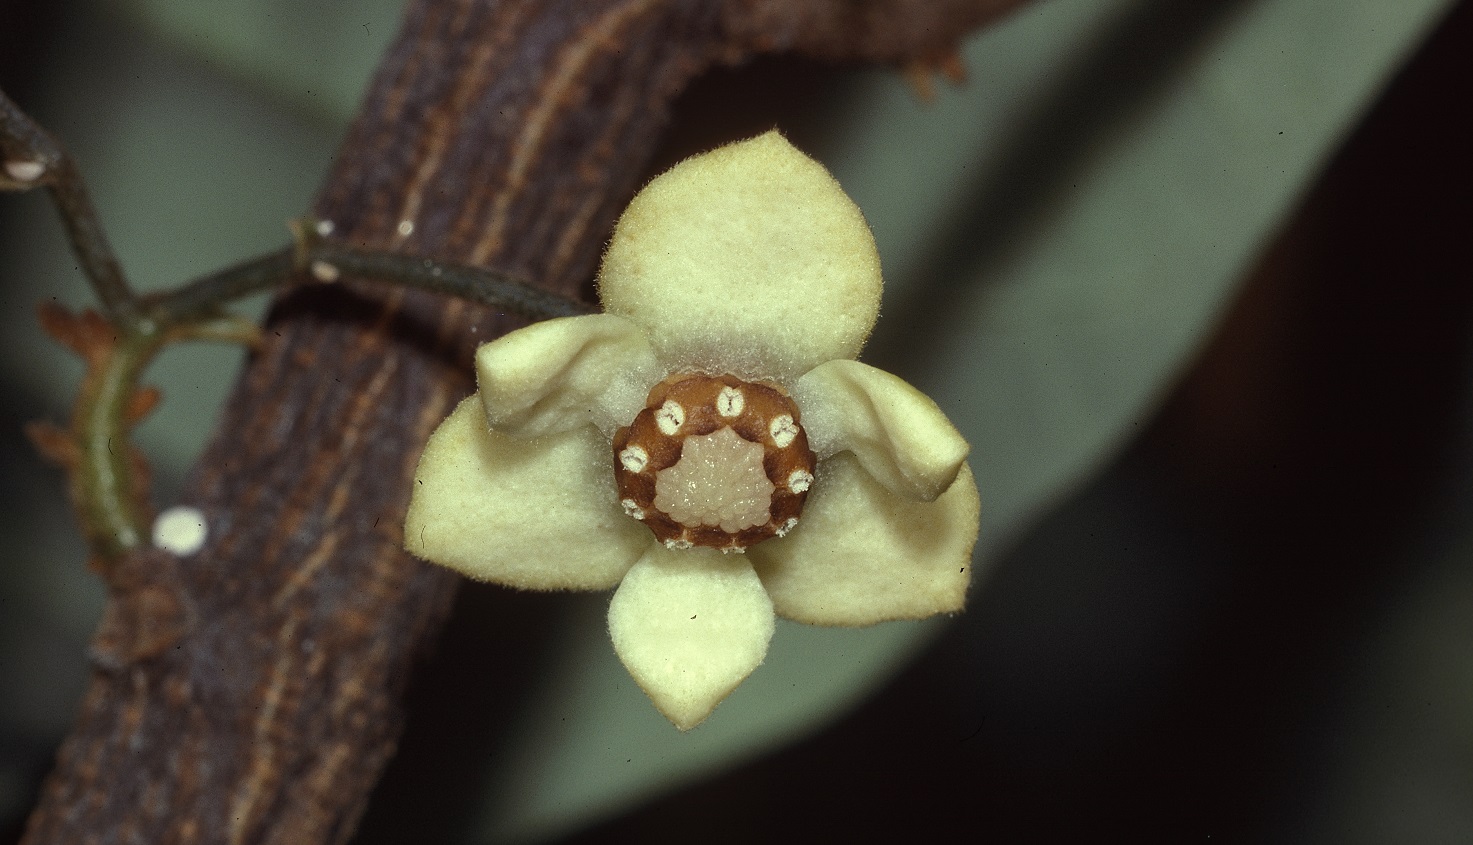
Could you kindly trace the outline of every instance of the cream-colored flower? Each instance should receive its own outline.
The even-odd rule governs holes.
[[[697,725],[763,660],[778,616],[810,624],[854,626],[954,611],[963,607],[979,516],[978,490],[964,461],[969,447],[933,402],[893,375],[854,361],[877,315],[882,282],[875,245],[860,212],[826,171],[774,132],[687,160],[643,188],[620,219],[600,271],[599,292],[606,314],[544,321],[482,346],[477,354],[478,393],[463,402],[431,437],[421,460],[406,523],[407,549],[477,579],[525,589],[617,589],[609,609],[609,628],[616,653],[663,714],[683,730]]]

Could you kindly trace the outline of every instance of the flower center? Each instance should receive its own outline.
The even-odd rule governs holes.
[[[780,389],[727,376],[677,374],[654,386],[644,410],[614,437],[615,476],[622,505],[631,517],[643,521],[668,548],[686,548],[697,545],[735,552],[773,536],[783,536],[796,525],[813,478],[815,459],[793,403]]]

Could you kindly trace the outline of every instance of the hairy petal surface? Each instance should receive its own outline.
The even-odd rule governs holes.
[[[931,503],[894,494],[868,474],[853,454],[841,453],[819,464],[818,476],[799,525],[785,537],[753,546],[748,552],[780,616],[807,624],[857,626],[898,619],[917,619],[962,609],[971,573],[971,552],[977,536],[980,503],[971,471],[964,465],[951,486]]]
[[[613,587],[652,542],[648,530],[621,513],[613,486],[608,443],[590,424],[531,440],[512,437],[489,429],[480,397],[472,396],[463,401],[432,435],[419,462],[405,527],[405,547],[414,555],[454,569],[474,579],[534,590],[595,590]]]
[[[627,317],[646,328],[659,355],[669,366],[789,382],[825,360],[856,357],[878,314],[881,286],[880,265],[873,238],[858,208],[822,166],[797,150],[775,131],[686,160],[644,187],[621,216],[600,270],[599,293],[606,311]]]
[[[749,562],[742,555],[724,555],[712,549],[670,550],[655,543],[626,575],[610,605],[608,621],[614,647],[627,669],[661,712],[683,731],[696,726],[763,661],[775,626],[773,605]]]
[[[521,437],[538,437],[594,423],[608,436],[621,425],[625,425],[643,408],[648,389],[664,375],[642,330],[632,322],[613,315],[602,314],[548,320],[517,330],[480,347],[475,355],[478,387],[490,424],[500,432]]]
[[[934,401],[896,375],[855,361],[834,359],[801,376],[791,392],[799,407],[810,445],[821,459],[843,450],[852,451],[869,474],[897,495],[929,502],[951,487],[971,448]]]

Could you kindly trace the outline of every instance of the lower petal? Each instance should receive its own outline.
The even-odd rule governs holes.
[[[822,462],[799,524],[786,536],[753,546],[748,552],[780,616],[807,624],[857,626],[898,619],[917,619],[962,609],[971,573],[971,553],[977,536],[980,502],[970,469],[963,465],[954,483],[932,502],[919,502],[893,493],[870,476],[851,453],[842,453]]]
[[[606,589],[615,585],[652,540],[646,528],[623,514],[616,500],[609,445],[591,425],[535,439],[515,438],[490,430],[480,398],[472,396],[463,401],[432,435],[419,462],[405,527],[405,546],[412,554],[456,570],[472,578],[525,589]]]
[[[702,720],[763,661],[775,626],[773,606],[749,562],[740,555],[725,555],[710,549],[671,550],[654,544],[626,575],[609,607],[609,629],[615,650],[632,676],[663,714],[681,730],[689,730]]]

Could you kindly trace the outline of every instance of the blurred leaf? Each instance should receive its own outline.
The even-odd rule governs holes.
[[[225,0],[125,0],[121,6],[177,51],[193,55],[226,74],[242,81],[258,95],[267,95],[330,122],[345,123],[356,113],[365,85],[399,25],[404,3],[400,0],[270,0],[248,3]]]

